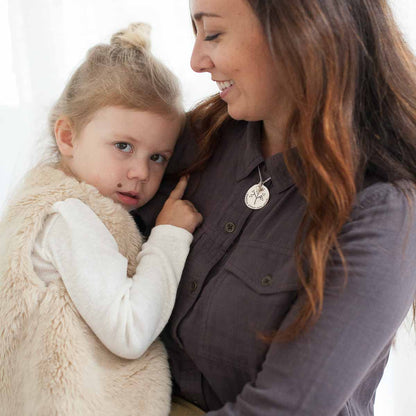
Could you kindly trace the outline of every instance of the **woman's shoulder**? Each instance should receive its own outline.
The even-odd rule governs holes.
[[[395,182],[389,182],[378,180],[373,180],[360,190],[357,194],[356,199],[350,217],[350,219],[344,227],[344,231],[352,226],[359,226],[361,230],[366,229],[370,233],[376,229],[389,229],[395,233],[410,229],[416,231],[416,187],[412,182],[403,180]]]
[[[201,137],[200,126],[196,123],[191,124],[190,118],[188,117],[184,127],[177,141],[174,153],[169,163],[167,170],[167,174],[175,174],[184,170],[185,170],[195,163],[200,155],[200,151],[203,140]],[[239,138],[245,132],[249,123],[246,121],[239,121],[230,119],[224,122],[218,130],[219,139],[219,143],[226,145],[234,138],[232,137]]]
[[[367,177],[364,185],[357,195],[355,206],[357,208],[364,208],[375,205],[384,205],[388,208],[398,204],[411,204],[416,202],[416,185],[408,180],[401,180],[394,182],[382,181],[384,180],[372,177],[368,179]]]
[[[166,173],[170,174],[174,174],[187,168],[194,162],[196,157],[198,153],[198,143],[195,135],[191,127],[188,118],[186,123],[177,140],[174,151],[173,155],[169,161]]]

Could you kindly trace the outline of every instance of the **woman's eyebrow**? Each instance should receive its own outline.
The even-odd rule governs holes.
[[[193,17],[194,21],[199,21],[204,17],[221,17],[218,15],[213,13],[199,12],[200,13],[195,13]]]

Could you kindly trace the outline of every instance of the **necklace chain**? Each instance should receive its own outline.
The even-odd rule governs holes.
[[[262,187],[263,185],[264,184],[271,180],[271,177],[268,178],[263,181],[261,173],[259,166],[257,166],[258,170],[259,178],[260,179],[259,186]]]

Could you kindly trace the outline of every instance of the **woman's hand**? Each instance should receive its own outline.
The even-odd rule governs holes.
[[[196,227],[200,225],[204,219],[191,202],[187,200],[182,200],[182,198],[188,182],[188,176],[182,176],[176,186],[172,191],[169,197],[166,201],[156,220],[156,225],[168,224],[183,228],[192,233],[195,231]]]

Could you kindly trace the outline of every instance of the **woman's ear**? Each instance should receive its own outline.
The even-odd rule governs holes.
[[[56,142],[59,150],[62,156],[72,157],[73,153],[73,149],[74,131],[70,121],[67,117],[61,116],[56,120],[54,130]]]

